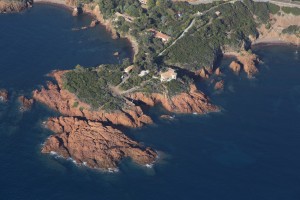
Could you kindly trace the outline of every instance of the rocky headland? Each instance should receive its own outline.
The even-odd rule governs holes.
[[[139,92],[128,94],[123,98],[127,98],[127,103],[125,107],[119,110],[108,112],[104,110],[91,108],[89,105],[83,102],[67,90],[63,88],[63,76],[67,71],[55,71],[51,74],[57,82],[57,84],[49,82],[47,88],[42,88],[33,92],[33,98],[38,101],[59,112],[66,117],[55,118],[51,118],[46,122],[46,126],[55,133],[47,139],[41,152],[46,153],[54,152],[66,158],[72,158],[78,163],[84,163],[89,167],[105,169],[116,168],[118,162],[124,157],[131,157],[137,164],[152,164],[155,160],[157,154],[148,148],[142,150],[138,144],[127,137],[120,131],[110,126],[119,125],[129,127],[140,127],[144,125],[153,123],[152,119],[142,111],[144,110],[138,105],[142,103],[152,107],[156,104],[161,103],[167,111],[178,113],[190,113],[205,114],[211,112],[218,112],[219,108],[210,103],[209,99],[192,84],[189,92],[181,93],[170,98],[166,95],[156,93],[150,94],[146,94]]]
[[[126,157],[130,157],[136,164],[145,165],[154,163],[157,157],[157,153],[149,148],[144,148],[138,143],[130,139],[120,131],[110,126],[106,126],[99,122],[78,119],[74,117],[60,117],[58,118],[49,118],[45,125],[56,134],[54,134],[48,138],[42,148],[42,153],[56,153],[65,158],[72,158],[77,164],[81,164],[93,168],[97,168],[107,170],[116,170],[119,162]]]
[[[127,107],[121,110],[117,110],[113,112],[108,112],[104,110],[98,109],[93,109],[87,104],[81,101],[75,95],[71,93],[67,90],[63,89],[63,83],[62,76],[68,71],[56,71],[51,74],[56,80],[58,84],[53,84],[52,82],[48,82],[47,87],[40,90],[35,90],[33,93],[33,98],[38,101],[57,111],[66,116],[74,116],[84,118],[88,120],[105,122],[111,124],[120,125],[128,127],[140,127],[146,124],[151,124],[152,120],[150,117],[143,113],[141,107],[135,105],[129,102]],[[73,105],[78,104],[75,106]]]

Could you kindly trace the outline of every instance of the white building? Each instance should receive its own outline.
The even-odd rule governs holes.
[[[160,73],[161,77],[161,79],[160,77],[161,82],[167,82],[173,80],[175,80],[177,78],[177,74],[175,70],[171,68],[169,68],[166,72],[162,72]]]
[[[138,76],[142,77],[148,74],[149,74],[149,70],[142,70]]]

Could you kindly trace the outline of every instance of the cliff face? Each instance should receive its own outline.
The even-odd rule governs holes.
[[[142,109],[138,106],[133,105],[128,105],[128,108],[113,112],[108,112],[101,110],[94,110],[90,109],[90,106],[82,102],[73,94],[66,90],[62,89],[62,81],[61,76],[67,71],[59,71],[52,74],[57,81],[59,85],[56,85],[50,82],[48,84],[48,88],[42,88],[40,91],[36,89],[33,93],[33,98],[38,101],[45,104],[51,108],[57,111],[66,116],[74,116],[86,118],[88,120],[107,122],[114,124],[121,125],[129,127],[139,127],[145,124],[151,124],[152,122],[151,118],[143,113]],[[74,105],[76,101],[79,104],[75,107]]]
[[[259,35],[258,39],[253,42],[253,44],[261,43],[276,42],[281,42],[299,45],[299,35],[297,38],[297,35],[284,34],[283,35],[282,30],[292,25],[295,25],[300,26],[300,16],[296,16],[291,14],[285,14],[281,15],[272,15],[270,16],[271,20],[271,26],[268,30],[265,25],[262,25],[259,29],[258,27]]]
[[[14,1],[4,0],[0,0],[0,13],[6,13],[19,12],[25,9],[30,6],[32,5],[31,1]]]
[[[165,109],[171,112],[180,113],[190,113],[205,114],[211,112],[215,112],[219,111],[219,108],[210,103],[209,100],[202,92],[198,91],[194,85],[191,85],[190,92],[188,93],[182,93],[177,95],[170,98],[167,97],[162,94],[155,93],[151,94],[137,93],[130,94],[129,93],[128,98],[133,99],[133,100],[142,102],[150,106],[153,106],[158,103],[161,103]]]
[[[120,131],[109,126],[105,126],[99,122],[95,122],[80,120],[73,117],[61,117],[57,118],[50,118],[45,125],[56,134],[49,137],[42,148],[42,153],[48,153],[55,152],[65,158],[71,158],[76,161],[76,163],[85,165],[92,168],[109,169],[116,169],[119,162],[125,157],[129,157],[138,164],[142,165],[151,164],[155,161],[157,155],[151,148],[143,148],[136,142],[131,140]]]

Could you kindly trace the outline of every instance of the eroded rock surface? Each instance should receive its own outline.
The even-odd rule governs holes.
[[[30,110],[34,102],[34,101],[33,99],[29,99],[24,96],[20,96],[18,99],[18,100],[20,103],[21,104],[20,111],[23,112]]]
[[[216,82],[214,88],[215,90],[222,91],[224,90],[224,80],[219,80],[221,81]]]
[[[256,74],[259,72],[256,66],[258,59],[256,55],[251,53],[244,52],[244,53],[239,54],[237,57],[238,61],[242,64],[244,70],[247,74],[249,78],[251,78]]]
[[[32,5],[32,1],[21,1],[5,0],[0,0],[0,13],[6,13],[19,12],[27,8]]]
[[[57,111],[66,116],[74,116],[86,118],[88,120],[106,122],[108,122],[112,124],[121,125],[129,127],[140,127],[144,125],[153,123],[152,119],[149,116],[145,115],[140,107],[133,104],[129,104],[127,108],[120,110],[112,112],[108,112],[103,110],[94,110],[90,108],[90,106],[82,102],[73,94],[66,90],[62,89],[62,81],[61,77],[65,71],[58,71],[52,74],[57,81],[59,85],[49,82],[47,88],[43,88],[40,90],[35,90],[33,93],[33,98],[38,101]],[[73,106],[76,102],[77,106]]]
[[[241,65],[237,62],[236,61],[232,61],[230,65],[229,66],[231,70],[237,74],[239,74],[241,69]]]
[[[61,117],[57,118],[51,118],[46,122],[46,126],[56,134],[49,137],[42,148],[42,153],[49,153],[54,152],[65,158],[71,158],[76,161],[76,163],[85,165],[92,168],[109,169],[116,169],[119,162],[125,157],[129,157],[136,163],[142,165],[152,164],[155,160],[157,156],[156,152],[149,148],[144,148],[138,143],[125,136],[122,132],[109,126],[104,126],[102,123],[82,120],[72,117]]]
[[[218,107],[210,103],[210,102],[207,96],[203,93],[197,90],[195,85],[191,85],[190,91],[176,95],[170,98],[162,94],[157,93],[149,94],[151,95],[141,93],[137,93],[129,94],[128,97],[136,101],[140,101],[150,106],[154,106],[156,104],[161,103],[165,109],[171,112],[180,113],[184,113],[188,114],[190,113],[205,114],[211,112],[215,112],[220,111]]]

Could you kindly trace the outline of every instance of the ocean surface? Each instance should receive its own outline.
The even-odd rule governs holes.
[[[75,200],[79,199],[96,200],[158,200],[162,199],[187,200],[197,199],[206,200],[300,200],[300,49],[292,46],[269,46],[257,47],[253,50],[265,62],[259,65],[260,73],[255,79],[248,80],[245,76],[234,76],[227,68],[230,59],[224,59],[220,65],[225,75],[225,91],[217,95],[209,86],[206,90],[214,103],[222,107],[222,112],[203,116],[191,115],[177,115],[174,121],[164,121],[159,119],[158,114],[164,112],[159,106],[149,110],[156,124],[139,129],[126,129],[125,133],[136,140],[159,151],[161,159],[151,168],[138,166],[125,159],[121,164],[118,173],[107,173],[76,166],[71,162],[40,153],[41,145],[52,132],[41,127],[41,123],[50,116],[58,114],[37,103],[30,112],[20,113],[18,109],[17,97],[21,94],[29,95],[34,88],[38,88],[50,78],[44,76],[53,69],[70,69],[76,65],[93,66],[103,63],[117,63],[125,57],[131,57],[131,48],[127,40],[112,40],[102,26],[84,31],[72,31],[73,28],[89,25],[91,18],[87,15],[75,19],[68,10],[50,5],[36,5],[33,9],[19,14],[0,15],[0,88],[7,88],[11,94],[10,103],[0,105],[0,200]],[[121,54],[119,59],[112,55],[118,50]]]

